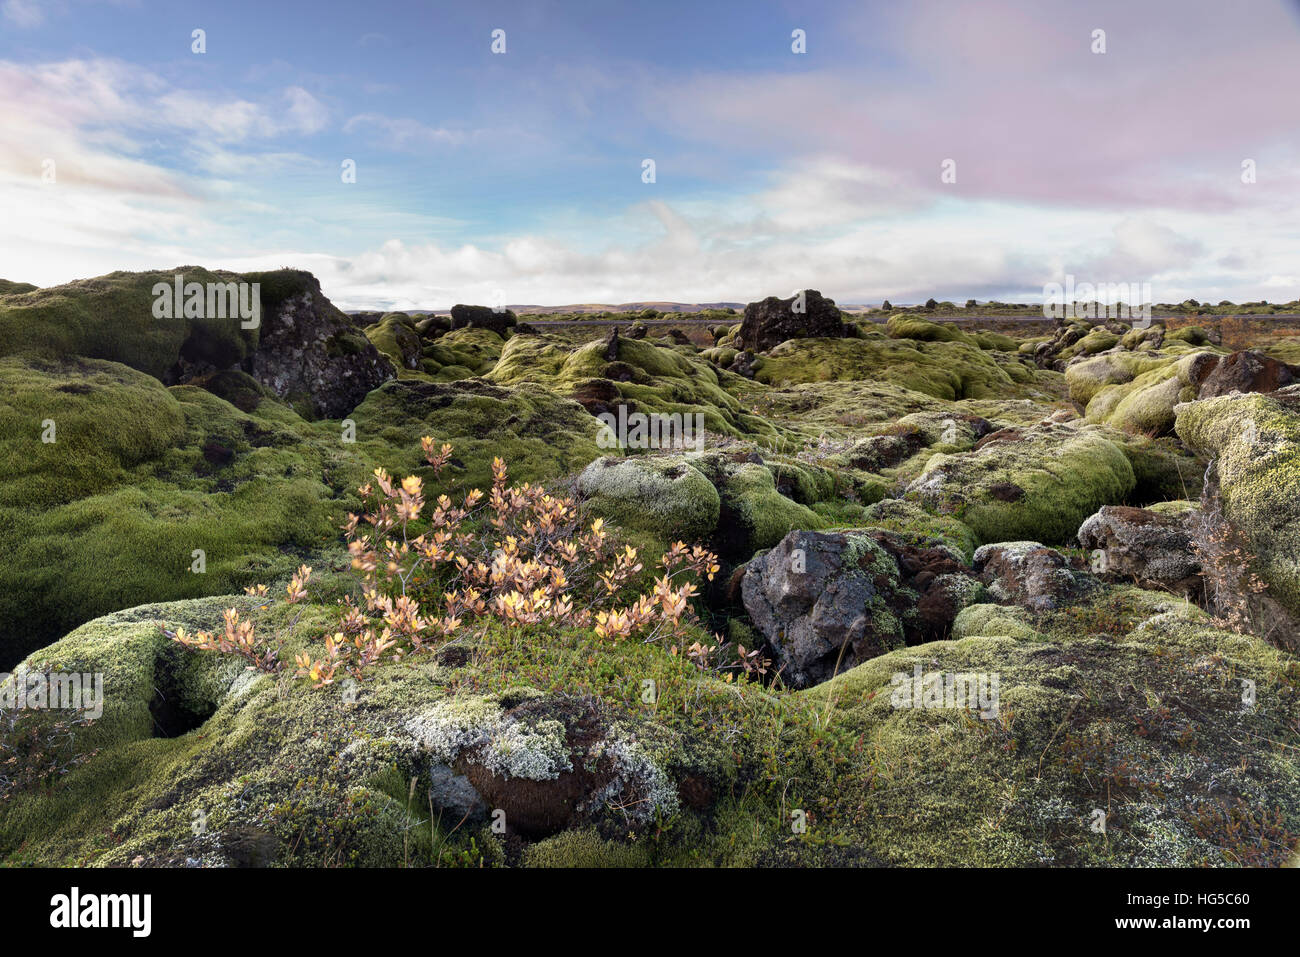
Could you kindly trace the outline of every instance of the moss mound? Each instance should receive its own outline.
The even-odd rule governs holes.
[[[335,546],[345,507],[343,488],[326,484],[346,456],[337,431],[308,424],[277,402],[266,400],[252,416],[195,385],[165,388],[154,379],[115,363],[93,360],[9,359],[0,362],[0,378],[14,387],[0,403],[5,428],[0,447],[0,655],[5,665],[92,617],[142,602],[235,591],[256,578],[286,574],[308,553]],[[45,420],[54,420],[54,443],[42,442]],[[203,571],[193,571],[196,549],[203,551]]]
[[[513,481],[552,481],[580,469],[601,454],[596,442],[599,423],[579,405],[529,383],[506,389],[479,378],[450,383],[438,383],[409,380],[392,381],[371,392],[352,415],[356,425],[356,452],[344,471],[348,485],[364,483],[375,464],[381,463],[395,474],[421,474],[437,489],[451,494],[491,488],[491,460],[499,455],[508,465]],[[423,460],[419,440],[426,435],[455,446],[454,455],[436,483]],[[485,330],[468,329],[457,331],[493,335]]]
[[[712,365],[691,346],[672,346],[622,337],[592,341],[570,351],[540,337],[513,337],[506,345],[499,362],[485,377],[499,384],[537,383],[578,400],[594,414],[617,411],[623,405],[629,413],[682,415],[688,417],[701,416],[705,431],[719,435],[773,437],[775,432],[769,422],[745,411],[733,391],[745,381]]]
[[[981,543],[1023,540],[1059,543],[1071,542],[1081,522],[1104,504],[1121,504],[1137,484],[1133,469],[1122,449],[1095,431],[1062,424],[1044,424],[1028,429],[1009,429],[989,436],[972,452],[934,455],[921,474],[909,487],[908,496],[938,514],[955,516],[974,531]]]
[[[866,339],[817,339],[788,341],[772,349],[757,368],[756,378],[763,383],[779,386],[813,382],[870,380],[882,381],[940,399],[991,398],[1016,395],[1023,391],[1035,392],[1035,371],[1014,356],[988,352],[965,341],[924,341],[870,338]]]
[[[1213,461],[1225,516],[1246,535],[1261,575],[1276,598],[1294,613],[1300,613],[1300,391],[1294,387],[1272,395],[1231,395],[1184,404],[1177,408],[1177,436],[1201,457]]]
[[[49,360],[8,357],[0,360],[0,506],[35,510],[66,503],[121,483],[129,468],[161,455],[185,434],[185,419],[179,403],[156,379],[116,363],[97,360]]]
[[[1282,724],[1296,714],[1295,662],[1261,640],[1217,631],[1189,608],[1160,595],[1119,588],[1086,605],[1028,622],[1019,610],[977,604],[961,611],[954,631],[967,637],[890,652],[798,696],[835,717],[831,733],[871,755],[871,772],[847,772],[837,783],[844,791],[826,828],[875,858],[900,866],[1226,866],[1286,862],[1300,825],[1296,759]],[[953,694],[971,682],[987,691],[997,681],[996,707],[984,711],[978,698]],[[1255,681],[1268,705],[1242,708],[1241,681]],[[1097,808],[1107,815],[1104,835],[1093,829]],[[921,677],[920,701],[901,694]]]
[[[257,346],[259,329],[241,330],[239,319],[197,319],[181,317],[160,320],[153,315],[155,284],[173,285],[176,272],[182,273],[186,283],[262,282],[262,304],[289,293],[279,287],[292,282],[297,273],[244,275],[185,266],[169,272],[116,272],[98,278],[24,292],[12,292],[0,298],[0,356],[29,351],[59,357],[76,356],[112,360],[163,380],[182,355],[191,360],[206,360],[221,368],[245,359]]]

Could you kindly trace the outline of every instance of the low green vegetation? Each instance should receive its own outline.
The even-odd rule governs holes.
[[[649,307],[602,318],[621,326],[561,325],[583,316],[520,315],[458,307],[459,329],[445,315],[393,313],[348,316],[321,347],[330,358],[383,355],[378,385],[327,415],[253,367],[260,331],[151,315],[151,285],[172,275],[118,273],[50,289],[0,282],[0,671],[102,673],[102,716],[32,711],[0,719],[0,864],[128,866],[1278,866],[1294,858],[1300,834],[1300,666],[1279,632],[1255,633],[1206,597],[1215,561],[1279,621],[1300,614],[1300,387],[1197,399],[1206,366],[1225,354],[1211,307],[1197,326],[1123,328],[1112,322],[965,325],[949,302],[848,315],[845,338],[793,338],[761,353],[741,353],[735,309],[671,317]],[[1107,505],[1132,522],[1178,519],[1205,585],[1178,594],[1111,574],[1080,542],[1079,526]],[[638,415],[700,421],[704,432],[673,448],[611,436],[598,417]],[[775,660],[850,634],[848,664],[802,691]],[[768,585],[778,629],[750,610],[757,574],[792,548],[814,565]],[[939,706],[898,696],[928,674],[970,678],[975,697]],[[265,305],[317,294],[308,274],[258,273]],[[665,552],[708,572],[680,593],[658,561]],[[1282,337],[1259,351],[1293,363],[1300,354]],[[255,278],[184,268],[195,281]],[[1000,565],[977,548],[1016,542]],[[1038,602],[1021,593],[1075,583]]]

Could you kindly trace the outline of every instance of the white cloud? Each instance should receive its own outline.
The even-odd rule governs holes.
[[[44,21],[44,15],[38,3],[33,0],[6,0],[0,8],[5,20],[21,28],[30,28],[38,26]]]
[[[463,131],[444,128],[433,128],[412,118],[396,118],[377,113],[366,113],[356,115],[347,120],[343,127],[343,131],[350,134],[377,131],[387,146],[396,149],[414,149],[443,145],[458,145],[467,141],[472,135]]]

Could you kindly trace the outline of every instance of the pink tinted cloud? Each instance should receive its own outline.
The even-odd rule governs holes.
[[[656,96],[655,108],[670,128],[723,143],[762,147],[776,158],[827,153],[892,172],[915,188],[973,198],[1121,208],[1160,207],[1214,211],[1274,205],[1300,188],[1300,166],[1293,158],[1300,143],[1300,18],[1282,2],[1231,4],[1194,0],[1076,5],[1012,0],[975,4],[931,0],[900,7],[883,20],[861,16],[845,24],[845,35],[888,47],[893,56],[887,67],[871,56],[846,66],[842,57],[799,74],[781,70],[755,75],[707,74],[672,84]],[[1255,189],[1241,189],[1240,162],[1250,157],[1271,168]],[[957,162],[957,184],[940,183],[940,164],[949,157]],[[1105,29],[1106,53],[1091,53],[1093,29]]]

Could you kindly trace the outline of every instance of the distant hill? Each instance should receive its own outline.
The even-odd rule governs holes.
[[[615,304],[589,303],[560,305],[509,304],[504,307],[518,314],[568,314],[614,312],[630,312],[648,309],[671,313],[691,313],[709,309],[721,309],[732,308],[743,312],[746,302],[724,302],[690,303],[654,301],[641,301]],[[448,316],[450,309],[421,309],[392,310],[409,313],[423,313]],[[348,310],[352,314],[369,313],[377,310]]]

